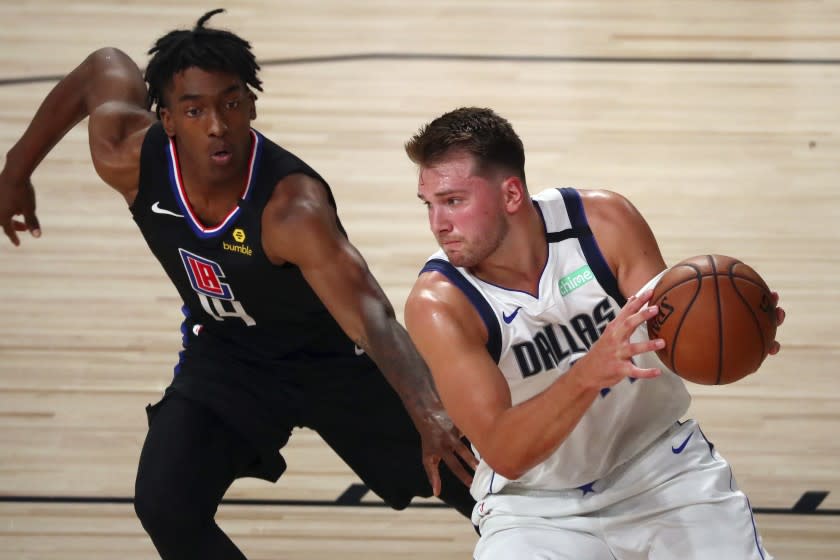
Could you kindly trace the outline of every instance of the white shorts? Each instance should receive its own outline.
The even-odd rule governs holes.
[[[552,560],[773,560],[762,546],[748,499],[737,487],[729,465],[705,438],[696,422],[692,420],[673,427],[636,457],[604,478],[576,489],[554,492],[518,492],[507,488],[501,493],[487,496],[476,504],[472,518],[482,534],[474,550],[474,560],[538,559]]]

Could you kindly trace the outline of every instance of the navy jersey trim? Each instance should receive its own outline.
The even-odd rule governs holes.
[[[496,363],[500,361],[501,351],[501,330],[495,314],[487,301],[473,285],[450,263],[442,259],[431,259],[422,268],[421,273],[431,271],[438,272],[444,275],[464,293],[479,313],[488,331],[488,339],[486,347]]]
[[[575,189],[567,188],[560,189],[573,230],[580,232],[578,240],[583,250],[585,258],[602,288],[622,307],[626,304],[626,300],[619,291],[617,281],[599,248],[589,226],[583,207],[580,195]]]
[[[584,228],[571,228],[557,232],[546,232],[546,238],[547,242],[552,243],[558,242],[572,238],[581,238],[592,234],[591,230],[588,226]]]

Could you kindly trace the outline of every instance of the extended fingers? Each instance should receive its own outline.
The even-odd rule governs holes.
[[[653,378],[661,375],[661,370],[657,368],[634,368],[632,374],[628,376],[636,379],[643,378]]]
[[[479,462],[469,447],[462,443],[454,449],[459,457],[468,465],[473,469],[477,468]]]
[[[453,454],[444,455],[443,459],[451,472],[466,486],[471,486],[473,478],[471,474],[466,469],[463,464],[459,461],[457,456]]]
[[[30,232],[32,236],[36,238],[40,237],[41,233],[39,221],[37,217],[33,211],[24,214],[24,228]]]
[[[775,311],[776,327],[780,326],[784,323],[786,316],[786,312],[782,307],[778,307],[779,295],[777,292],[773,291],[771,294],[772,300],[775,307]],[[780,343],[774,340],[768,353],[771,355],[777,354],[780,350]]]
[[[616,352],[616,357],[621,360],[630,360],[637,355],[659,350],[665,347],[665,341],[660,338],[650,340],[646,340],[634,343],[628,342],[620,346],[619,347]]]
[[[656,316],[659,310],[658,306],[654,305],[639,309],[623,319],[624,320],[617,323],[620,329],[618,333],[619,335],[625,338],[629,338],[636,329],[642,324]]]
[[[4,232],[13,244],[13,245],[17,246],[21,245],[19,239],[15,230],[14,221],[10,220],[7,222],[3,223],[3,230]]]
[[[439,472],[439,464],[440,458],[434,455],[424,455],[423,460],[423,465],[432,488],[433,496],[439,496],[441,491],[441,480]]]
[[[653,294],[653,290],[650,289],[635,295],[629,297],[622,311],[623,313],[632,314],[637,312],[649,301]]]

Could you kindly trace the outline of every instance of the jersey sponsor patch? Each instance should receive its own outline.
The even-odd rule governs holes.
[[[244,243],[246,239],[246,232],[241,228],[235,228],[232,233],[232,238],[236,243],[232,243],[227,241],[223,241],[222,248],[227,251],[238,253],[247,256],[253,256],[253,249],[248,245]]]
[[[222,269],[218,263],[194,254],[179,247],[179,252],[193,288],[198,293],[220,299],[229,300],[233,299],[232,291],[229,285],[220,280],[225,277]]]
[[[588,264],[559,279],[558,284],[561,296],[565,296],[594,279],[595,277]]]

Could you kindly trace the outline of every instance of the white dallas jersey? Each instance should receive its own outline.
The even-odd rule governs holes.
[[[603,257],[589,228],[579,194],[572,188],[546,190],[532,198],[544,221],[548,246],[548,259],[539,283],[539,296],[500,287],[480,280],[463,268],[453,267],[441,250],[432,256],[422,270],[441,272],[463,291],[481,315],[488,332],[487,349],[508,381],[514,406],[543,391],[584,355],[625,303],[613,274]],[[638,453],[678,420],[688,409],[690,398],[682,380],[666,368],[652,352],[634,359],[640,367],[660,367],[664,373],[659,378],[643,380],[627,379],[610,388],[605,388],[568,437],[549,458],[514,481],[505,479],[481,459],[470,492],[478,500],[507,486],[507,491],[558,490],[577,488],[597,480]],[[632,340],[647,339],[643,324]]]

